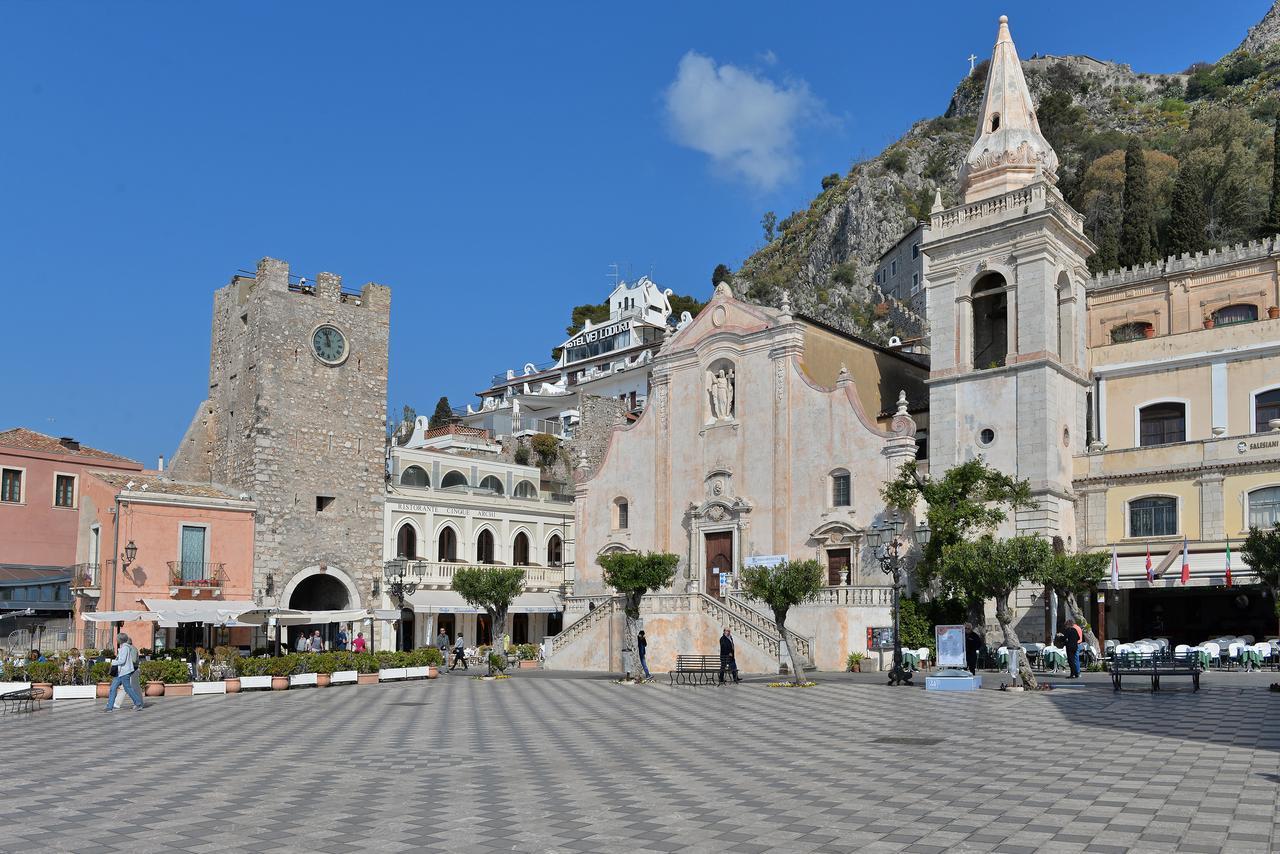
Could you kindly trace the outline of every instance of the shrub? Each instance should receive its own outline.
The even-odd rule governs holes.
[[[106,661],[102,661],[94,663],[90,667],[90,680],[95,683],[110,682],[112,678],[110,673],[111,663]]]
[[[319,674],[331,674],[337,670],[342,669],[338,667],[338,652],[327,652],[312,655],[308,663],[310,671]]]
[[[300,656],[291,654],[273,658],[266,659],[266,673],[274,677],[286,677],[294,673],[303,671],[303,665]]]
[[[497,654],[498,653],[490,653],[488,657],[488,663],[490,668],[500,672],[504,672],[507,666],[507,661],[505,657]]]
[[[37,661],[26,664],[26,673],[29,681],[33,683],[47,683],[57,685],[63,684],[64,675],[59,664],[53,661],[41,662]]]
[[[540,465],[545,467],[554,464],[559,452],[559,442],[554,436],[544,433],[538,433],[531,437],[530,442],[533,452],[538,456]]]
[[[413,651],[411,654],[415,663],[409,666],[442,666],[444,663],[444,657],[440,650],[434,647],[423,647]]]
[[[380,665],[376,656],[371,653],[352,653],[352,661],[355,670],[360,673],[377,673],[380,669]]]
[[[271,659],[265,657],[256,656],[248,658],[240,658],[235,661],[235,671],[238,676],[249,677],[267,675],[266,665]]]
[[[908,167],[909,159],[907,151],[901,148],[895,148],[883,156],[883,163],[886,168],[900,175],[904,173]]]
[[[839,184],[840,182],[840,175],[837,173],[832,173],[822,178],[821,185],[823,191],[827,190]]]
[[[537,645],[530,643],[517,645],[517,652],[520,659],[528,661],[533,660],[537,660],[539,653],[539,649]]]
[[[867,655],[863,652],[849,652],[846,662],[847,669],[851,670],[862,661],[866,659]]]
[[[1246,55],[1235,62],[1222,73],[1223,82],[1227,85],[1237,85],[1260,74],[1263,70],[1263,65],[1257,58],[1251,55]]]
[[[524,444],[518,444],[514,451],[514,462],[519,465],[530,465],[530,451]]]

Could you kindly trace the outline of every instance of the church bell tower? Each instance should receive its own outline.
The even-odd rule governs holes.
[[[1084,452],[1087,381],[1084,283],[1087,278],[1086,260],[1096,249],[1083,233],[1083,218],[1066,203],[1056,186],[1057,156],[1041,132],[1006,17],[1001,17],[973,143],[959,171],[961,205],[945,209],[938,195],[922,249],[929,257],[927,295],[931,344],[929,460],[936,474],[978,455],[1006,474],[1029,480],[1038,509],[1019,513],[999,534],[1036,533],[1069,541],[1076,529],[1071,488],[1073,454]]]

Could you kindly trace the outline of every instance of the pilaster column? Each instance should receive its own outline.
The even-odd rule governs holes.
[[[1215,541],[1225,539],[1224,500],[1224,475],[1220,472],[1209,472],[1196,479],[1200,497],[1200,540],[1205,541]]]

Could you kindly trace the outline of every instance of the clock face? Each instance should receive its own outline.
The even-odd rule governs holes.
[[[321,361],[331,365],[335,365],[343,361],[347,352],[347,343],[345,337],[341,331],[332,325],[321,325],[314,330],[312,337],[312,344],[315,354]]]

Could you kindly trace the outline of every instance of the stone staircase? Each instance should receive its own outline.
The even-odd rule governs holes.
[[[583,617],[573,622],[556,635],[548,639],[548,658],[561,651],[574,641],[592,631],[598,626],[603,625],[607,626],[614,612],[621,608],[621,598],[609,598],[590,611]]]
[[[734,592],[730,592],[722,601],[725,608],[743,620],[753,623],[756,627],[774,637],[779,637],[772,616],[766,614],[754,605],[752,601]],[[806,669],[815,669],[812,654],[812,639],[790,629],[790,635],[796,646],[796,651],[805,664]]]

